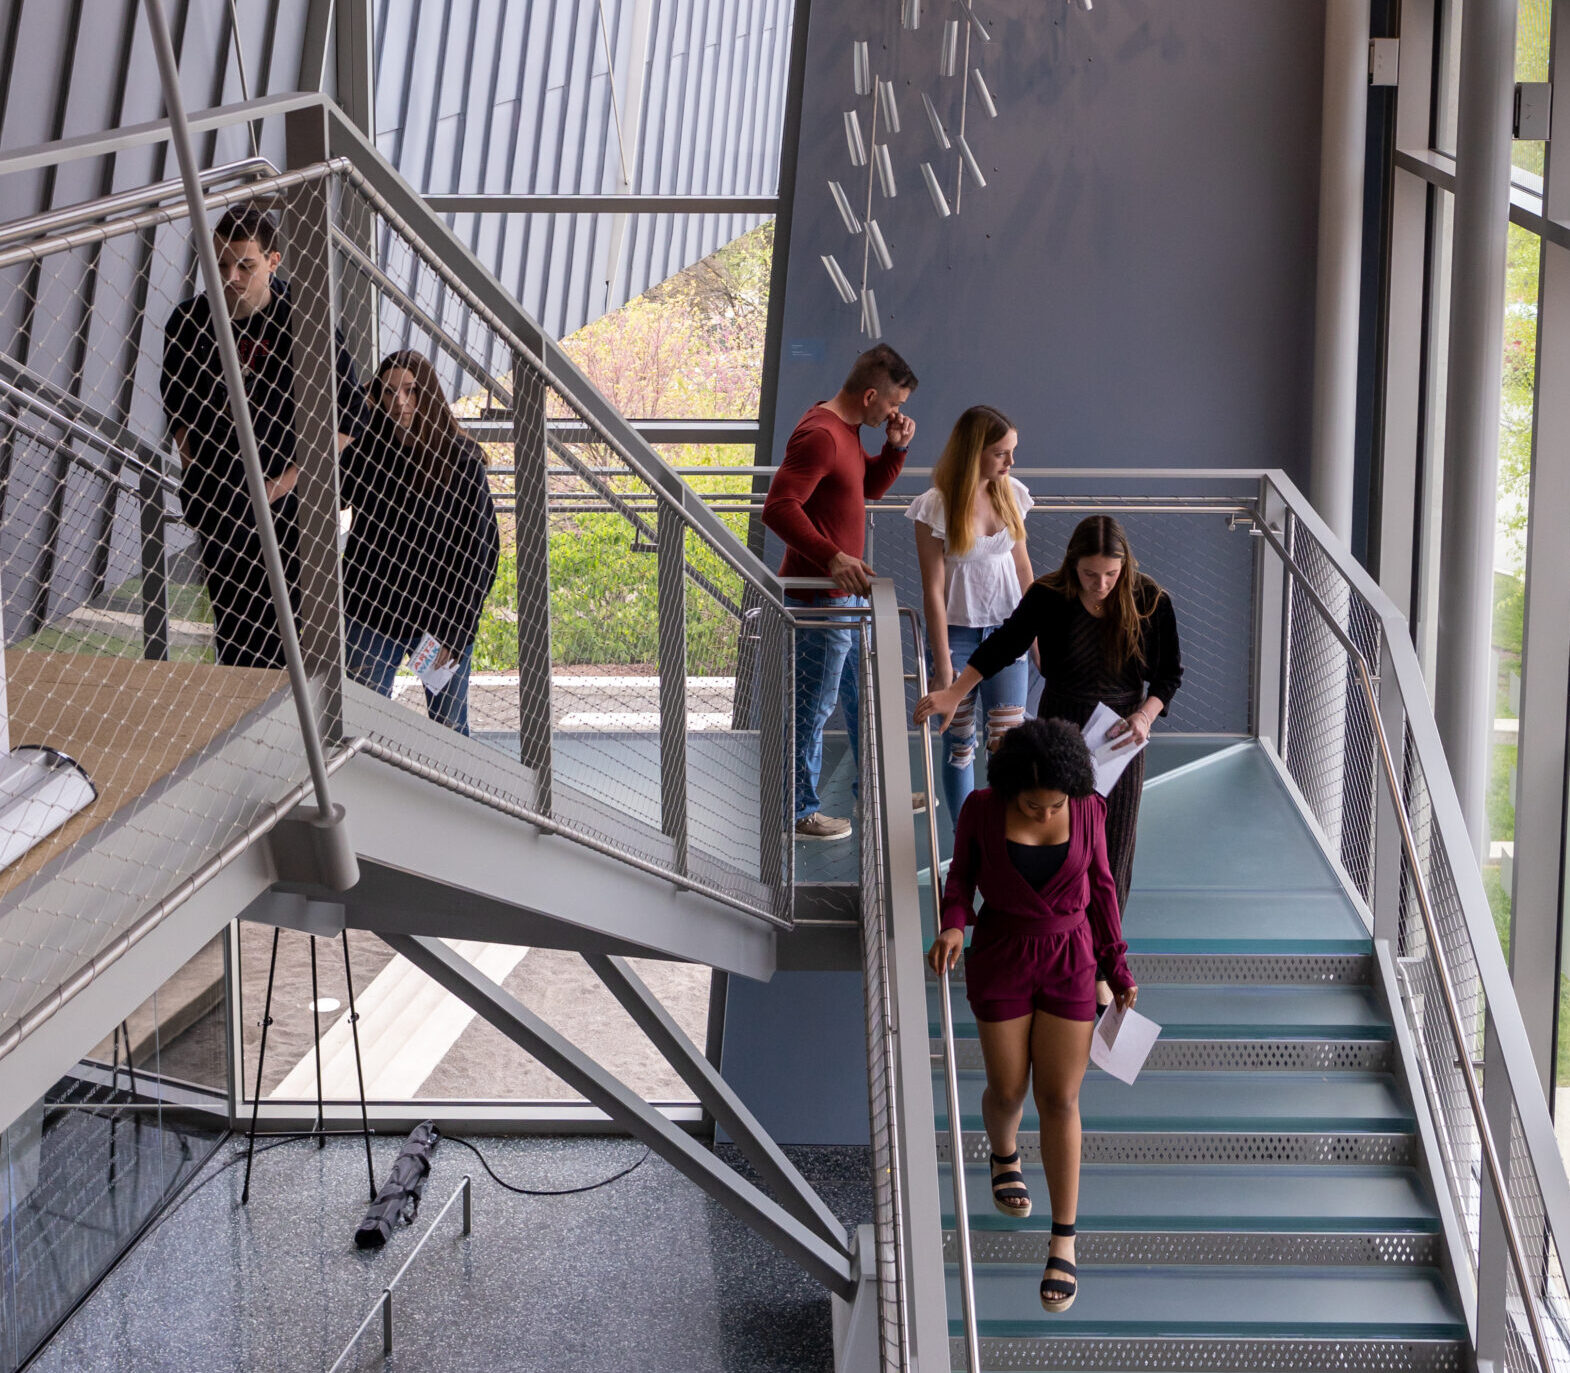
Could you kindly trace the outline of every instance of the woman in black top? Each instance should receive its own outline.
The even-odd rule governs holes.
[[[437,691],[426,690],[429,717],[468,735],[467,693],[470,662],[482,609],[497,572],[500,543],[483,453],[458,427],[432,363],[415,352],[400,352],[385,358],[369,388],[370,416],[365,433],[341,455],[341,495],[355,513],[343,561],[347,672],[353,679],[390,696],[398,667],[430,637],[441,646],[433,666],[455,670]]]
[[[1124,718],[1113,731],[1128,736],[1123,746],[1145,743],[1154,719],[1166,712],[1183,676],[1175,614],[1169,596],[1153,579],[1141,573],[1123,528],[1114,518],[1102,515],[1082,520],[1071,536],[1062,566],[1033,583],[1012,615],[975,650],[967,667],[948,688],[930,693],[917,705],[916,722],[935,716],[945,729],[958,705],[979,682],[1014,661],[1034,643],[1039,645],[1041,669],[1046,680],[1038,712],[1042,718],[1063,718],[1082,728],[1101,701]],[[1106,843],[1120,910],[1127,905],[1145,760],[1142,752],[1132,760],[1107,798]]]

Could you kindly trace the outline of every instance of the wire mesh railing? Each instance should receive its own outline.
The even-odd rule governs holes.
[[[1565,1175],[1483,891],[1405,625],[1295,494],[1275,483],[1286,503],[1280,527],[1260,527],[1285,572],[1279,609],[1283,638],[1277,750],[1328,842],[1371,911],[1376,937],[1390,939],[1398,964],[1402,1010],[1413,1030],[1420,1088],[1433,1121],[1443,1194],[1452,1217],[1458,1278],[1475,1295],[1477,1351],[1503,1369],[1541,1372],[1570,1366],[1570,1304],[1559,1250],[1567,1216]]]
[[[780,921],[788,920],[791,865],[788,831],[788,621],[772,583],[757,577],[740,542],[728,547],[694,525],[665,475],[607,431],[570,390],[431,250],[381,197],[351,170],[337,184],[335,259],[347,333],[362,314],[384,350],[382,379],[391,360],[430,359],[428,386],[439,387],[459,418],[504,415],[512,421],[512,442],[477,446],[499,535],[495,579],[476,608],[468,670],[469,725],[475,738],[518,759],[532,778],[530,793],[513,798],[600,842],[703,883],[737,905]],[[408,675],[390,682],[396,699],[418,710],[436,705]],[[386,427],[377,411],[388,389],[372,381],[370,423]],[[411,448],[381,444],[386,466],[395,467]],[[345,568],[346,598],[355,572],[353,531]],[[386,584],[384,575],[362,578],[368,589]],[[375,614],[375,592],[361,602]]]
[[[351,744],[779,925],[791,920],[789,623],[775,584],[723,530],[691,519],[682,486],[651,452],[612,432],[442,258],[454,245],[424,243],[341,158],[270,175],[262,162],[215,170],[203,198],[225,283],[219,321],[194,273],[189,204],[164,184],[0,228],[0,294],[9,326],[0,338],[0,591],[6,649],[4,751],[38,745],[75,760],[97,791],[85,806],[33,805],[47,832],[0,874],[0,903],[20,916],[0,926],[0,1052],[6,1052],[117,954],[312,792],[218,342],[232,330],[308,683],[312,722],[342,763]],[[466,409],[488,405],[511,418],[511,442],[481,446],[463,436]],[[435,733],[410,715],[365,710],[361,685],[434,718]],[[468,767],[453,730],[491,747],[503,764]],[[417,411],[400,414],[390,382],[414,382]],[[603,514],[573,507],[585,491],[611,502]]]

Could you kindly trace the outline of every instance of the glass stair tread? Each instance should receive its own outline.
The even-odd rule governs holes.
[[[1334,1073],[1221,1071],[1144,1073],[1130,1086],[1096,1071],[1086,1075],[1079,1100],[1084,1129],[1093,1131],[1204,1132],[1225,1131],[1324,1132],[1413,1130],[1413,1115],[1391,1074],[1350,1071]],[[966,1070],[957,1074],[964,1131],[982,1131],[980,1101],[985,1079],[980,1071]],[[945,1091],[941,1069],[932,1074],[938,1130],[947,1130]],[[1034,1102],[1027,1099],[1021,1128],[1030,1132],[1040,1129]]]
[[[977,1324],[981,1337],[1023,1338],[1060,1336],[1147,1337],[1465,1339],[1466,1326],[1439,1273],[1432,1269],[1275,1267],[1245,1268],[1198,1266],[1084,1268],[1078,1297],[1070,1311],[1050,1316],[1039,1301],[1041,1265],[1000,1264],[979,1266],[975,1274]],[[951,1265],[946,1273],[951,1336],[963,1337],[957,1270]]]
[[[1081,1168],[1078,1222],[1083,1231],[1207,1231],[1362,1233],[1376,1231],[1435,1232],[1439,1226],[1436,1207],[1417,1171],[1398,1167],[1350,1166],[1284,1167],[1280,1166],[1088,1165]],[[1037,1207],[1024,1221],[999,1214],[993,1206],[987,1165],[974,1163],[965,1169],[967,1200],[972,1230],[1048,1230],[1052,1221],[1040,1165],[1027,1163],[1024,1172]],[[945,1228],[953,1228],[951,1168],[940,1163],[939,1182]]]
[[[1133,953],[1366,953],[1372,948],[1370,934],[1354,906],[1341,890],[1319,891],[1284,886],[1245,890],[1213,889],[1181,890],[1140,886],[1135,882],[1123,920],[1123,934]]]
[[[1391,1038],[1391,1026],[1373,988],[1345,985],[1147,984],[1140,987],[1138,1010],[1162,1026],[1165,1039],[1270,1039],[1287,1037],[1362,1040]],[[976,1036],[976,1019],[962,989],[956,987],[951,1000],[957,1037]],[[929,1035],[941,1035],[938,984],[928,983]]]
[[[1318,891],[1344,898],[1338,875],[1270,760],[1257,742],[1155,785],[1148,784],[1142,797],[1133,879],[1135,893],[1147,888],[1195,888],[1203,892],[1234,890],[1256,893],[1271,891]]]

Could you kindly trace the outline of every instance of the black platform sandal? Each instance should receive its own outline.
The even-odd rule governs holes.
[[[1052,1314],[1062,1313],[1071,1307],[1077,1295],[1077,1269],[1075,1264],[1068,1260],[1053,1256],[1047,1260],[1040,1288],[1040,1298],[1043,1309]],[[1052,1222],[1051,1231],[1052,1237],[1073,1237],[1077,1231],[1075,1225]],[[1054,1276],[1055,1273],[1065,1274],[1068,1278]]]
[[[1023,1173],[1019,1170],[1020,1156],[1017,1148],[1009,1157],[1001,1157],[993,1153],[989,1155],[991,1170],[991,1185],[995,1209],[1003,1215],[1019,1219],[1029,1218],[1032,1210],[1032,1204],[1024,1179]],[[1009,1171],[999,1172],[995,1170],[1003,1166]]]

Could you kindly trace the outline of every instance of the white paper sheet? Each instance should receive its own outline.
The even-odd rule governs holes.
[[[1114,1003],[1103,1013],[1093,1032],[1090,1054],[1091,1062],[1128,1085],[1133,1083],[1161,1032],[1160,1026],[1132,1009],[1121,1013]]]
[[[1129,744],[1121,748],[1116,747],[1125,736],[1111,737],[1110,730],[1123,718],[1102,702],[1098,704],[1082,731],[1093,762],[1096,792],[1104,797],[1108,795],[1131,760],[1148,745]]]
[[[439,693],[450,681],[457,671],[458,663],[456,658],[443,667],[437,667],[436,663],[443,646],[433,635],[425,633],[411,656],[409,666],[432,694]]]

